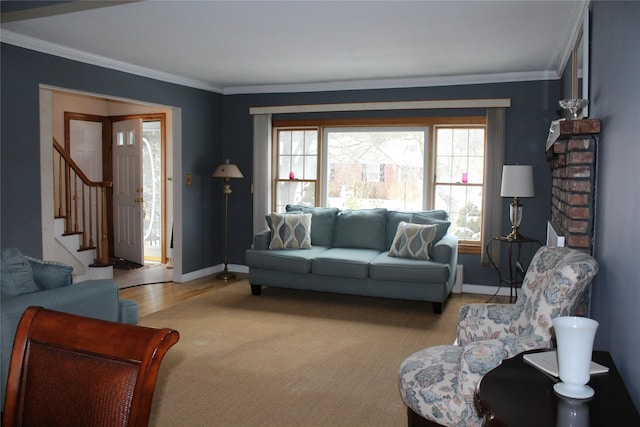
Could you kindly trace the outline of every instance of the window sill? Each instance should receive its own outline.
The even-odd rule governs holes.
[[[459,242],[458,249],[458,253],[461,254],[473,254],[477,255],[481,254],[481,243]]]

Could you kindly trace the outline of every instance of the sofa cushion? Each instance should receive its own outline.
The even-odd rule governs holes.
[[[312,272],[315,274],[364,279],[369,278],[369,263],[381,253],[374,249],[335,248],[331,248],[315,258],[312,262]]]
[[[311,214],[279,213],[272,213],[272,231],[271,236],[270,249],[311,249]]]
[[[425,215],[422,213],[416,213],[412,215],[410,223],[433,225],[437,225],[437,232],[433,242],[429,249],[429,256],[433,258],[434,245],[440,241],[447,233],[450,226],[450,221],[438,219]]]
[[[277,250],[257,250],[251,249],[246,251],[245,262],[249,267],[296,273],[311,273],[311,263],[314,258],[327,250],[327,247],[318,246],[314,246],[310,249],[306,250],[295,250],[291,249]]]
[[[29,262],[33,272],[34,282],[39,290],[46,290],[71,285],[73,280],[72,277],[73,267],[63,263],[52,261],[45,261],[27,256],[23,257]]]
[[[393,241],[395,237],[398,225],[402,221],[407,222],[411,222],[412,212],[408,212],[396,211],[389,210],[387,213],[386,227],[385,250],[389,250]]]
[[[384,207],[375,209],[349,210],[342,211],[338,214],[335,231],[334,247],[373,249],[380,251],[386,250],[385,241],[386,215],[387,211]]]
[[[402,221],[399,225],[388,255],[394,257],[399,257],[428,260],[429,258],[429,251],[437,232],[437,225],[431,225],[415,224]]]
[[[395,257],[389,257],[387,252],[381,252],[370,264],[370,277],[376,280],[399,281],[425,283],[446,283],[450,276],[450,273],[448,264],[425,260]]]
[[[296,211],[300,211],[304,213],[310,213],[312,216],[311,241],[311,245],[328,246],[333,246],[336,219],[339,211],[339,209],[335,208],[311,207],[300,205],[286,205],[286,212]]]
[[[30,293],[38,291],[33,276],[33,272],[29,261],[24,258],[20,251],[16,248],[6,248],[2,250],[1,257],[0,286],[2,298],[9,298],[24,294]]]
[[[265,215],[265,219],[267,223],[269,230],[273,231],[272,217],[271,215],[273,214],[270,213]],[[296,211],[286,212],[286,214],[293,213],[298,213],[296,214],[303,213],[304,212],[297,210]]]
[[[386,251],[390,248],[396,233],[398,225],[401,221],[409,222],[422,223],[424,222],[412,221],[412,217],[415,215],[419,215],[421,219],[424,218],[429,218],[435,220],[441,220],[445,221],[448,219],[448,215],[446,211],[442,210],[418,211],[407,212],[403,211],[390,211],[387,212],[386,235]],[[435,243],[439,239],[436,237]]]

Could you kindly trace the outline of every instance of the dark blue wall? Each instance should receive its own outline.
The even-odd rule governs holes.
[[[640,274],[638,274],[640,233],[638,229],[640,206],[640,180],[637,175],[640,162],[640,140],[638,107],[640,100],[640,2],[611,2],[597,1],[592,4],[591,29],[590,117],[600,119],[602,126],[598,149],[597,192],[595,228],[595,256],[601,267],[592,286],[591,314],[600,324],[596,336],[596,347],[610,351],[617,366],[620,370],[637,408],[640,408],[640,334],[638,330],[638,311],[640,307]]]
[[[42,256],[40,189],[39,83],[70,89],[182,108],[182,173],[191,173],[193,185],[183,188],[183,274],[219,264],[222,258],[221,195],[210,176],[221,158],[222,102],[221,95],[85,64],[8,45],[2,43],[1,52],[2,67],[0,76],[2,84],[1,105],[1,219],[0,238],[3,247],[17,246],[25,253],[35,256]]]
[[[446,87],[283,94],[261,94],[225,96],[223,101],[224,121],[223,136],[225,156],[237,161],[247,180],[234,181],[233,206],[235,216],[231,227],[233,235],[237,237],[230,245],[231,258],[241,260],[243,250],[250,246],[252,237],[252,201],[250,193],[252,158],[252,121],[249,111],[249,107],[302,104],[453,99],[490,98],[511,98],[512,106],[507,109],[506,152],[506,164],[533,164],[536,183],[536,198],[524,199],[525,215],[521,231],[544,242],[546,233],[546,221],[550,218],[551,182],[550,168],[545,155],[545,145],[550,121],[558,118],[559,81],[538,81],[511,83]],[[496,284],[496,273],[491,268],[480,266],[479,255],[460,255],[460,262],[465,265],[464,282],[472,284]],[[318,114],[313,117],[393,117],[414,115],[418,112],[374,112],[331,114]],[[484,115],[485,111],[465,111],[443,110],[425,112],[430,115]],[[505,235],[510,228],[508,217],[508,205],[510,200],[504,199],[504,229]],[[306,115],[289,115],[273,117],[288,119],[310,117]]]

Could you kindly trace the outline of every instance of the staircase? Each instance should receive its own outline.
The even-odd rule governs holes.
[[[65,218],[56,218],[54,221],[54,232],[56,241],[59,245],[59,249],[64,253],[57,253],[60,261],[70,265],[74,268],[73,273],[74,283],[88,280],[109,279],[113,279],[113,265],[97,266],[94,263],[96,251],[93,249],[81,250],[81,236],[78,234],[65,234],[64,229]]]
[[[112,182],[96,182],[89,180],[79,167],[61,145],[54,138],[53,143],[53,155],[54,231],[55,239],[60,251],[56,250],[56,257],[60,261],[74,266],[74,282],[89,280],[113,278],[113,266],[109,259],[108,253],[107,198],[107,190],[112,187]]]

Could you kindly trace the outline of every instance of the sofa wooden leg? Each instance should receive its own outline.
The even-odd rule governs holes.
[[[443,303],[439,302],[433,302],[433,310],[434,314],[441,314],[443,309]]]
[[[257,296],[261,295],[262,291],[262,285],[257,285],[251,284],[251,289],[252,295],[256,295]]]

